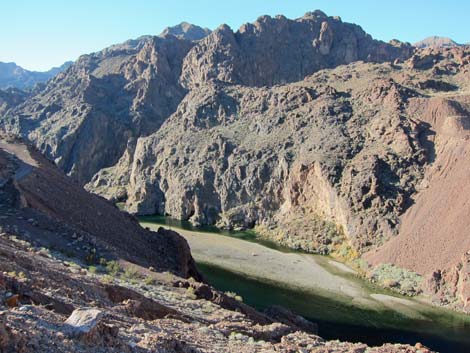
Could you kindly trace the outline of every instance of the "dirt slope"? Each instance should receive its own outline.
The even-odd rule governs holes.
[[[426,104],[423,112],[422,119],[432,125],[432,129],[436,132],[434,140],[435,148],[435,160],[427,170],[414,204],[403,216],[401,222],[400,234],[385,245],[380,251],[370,254],[367,258],[374,262],[391,262],[403,267],[410,268],[422,274],[426,274],[437,269],[448,268],[455,265],[460,259],[463,253],[470,250],[470,231],[468,224],[470,213],[470,115],[465,108],[465,102],[470,100],[470,96],[453,99],[437,98]]]
[[[155,233],[141,228],[135,218],[118,210],[115,206],[104,199],[89,193],[63,174],[54,164],[46,159],[36,149],[0,134],[0,166],[2,170],[0,177],[0,206],[1,214],[0,225],[7,229],[18,229],[36,241],[43,242],[47,239],[46,245],[62,248],[68,252],[78,252],[85,256],[97,257],[101,254],[111,253],[119,258],[137,263],[144,266],[152,266],[159,269],[172,271],[183,276],[197,275],[186,241],[177,234]]]

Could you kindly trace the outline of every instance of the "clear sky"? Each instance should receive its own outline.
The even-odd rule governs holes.
[[[242,23],[254,21],[258,16],[265,14],[273,15],[282,14],[290,18],[301,17],[305,12],[320,9],[331,16],[340,15],[344,21],[357,23],[375,38],[387,41],[394,38],[404,41],[415,42],[431,35],[449,36],[458,42],[470,42],[470,0],[395,0],[391,1],[371,0],[217,0],[30,0],[0,0],[0,61],[8,62],[13,61],[29,70],[45,70],[69,60],[75,60],[79,55],[100,50],[110,45],[146,34],[159,34],[165,27],[185,21],[213,29],[224,22],[237,30]]]

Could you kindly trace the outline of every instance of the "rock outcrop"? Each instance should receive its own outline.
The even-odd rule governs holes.
[[[4,126],[32,141],[45,155],[54,160],[61,169],[82,184],[90,180],[97,171],[115,164],[125,150],[128,140],[155,132],[176,108],[185,95],[185,89],[179,85],[178,81],[183,58],[194,44],[170,35],[168,38],[155,37],[151,39],[144,38],[137,42],[111,48],[95,54],[82,56],[70,69],[54,78],[42,91],[4,115]]]
[[[24,102],[28,97],[28,93],[18,89],[11,88],[4,90],[0,90],[0,117],[7,111],[12,108],[17,106]]]
[[[320,218],[340,225],[345,233],[358,247],[367,246],[393,234],[400,215],[413,188],[411,181],[420,177],[420,164],[424,159],[424,151],[416,137],[408,139],[409,132],[419,129],[416,123],[400,114],[400,106],[405,100],[405,88],[393,81],[380,79],[372,82],[372,87],[364,88],[357,80],[342,83],[349,86],[340,91],[332,87],[333,82],[319,84],[319,77],[314,76],[303,82],[269,89],[219,85],[212,85],[190,92],[178,109],[155,134],[138,140],[132,163],[129,167],[130,176],[127,205],[131,212],[143,214],[159,213],[190,220],[198,224],[215,224],[227,227],[251,227],[255,225],[274,226],[277,218],[280,225],[300,213],[307,219]],[[370,80],[370,71],[378,67],[361,66],[361,82]],[[378,217],[387,214],[388,220]],[[188,164],[199,168],[187,168]],[[343,71],[353,70],[350,66]]]

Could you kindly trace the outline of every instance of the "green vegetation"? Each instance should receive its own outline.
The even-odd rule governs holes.
[[[121,267],[117,261],[108,261],[105,266],[106,272],[110,275],[114,277],[118,276],[122,269],[121,268]]]
[[[191,286],[187,288],[186,293],[186,297],[190,299],[195,300],[197,299],[197,296],[196,296],[194,287],[191,287]]]
[[[145,284],[148,285],[154,285],[156,284],[156,280],[150,276],[147,276],[144,281]]]
[[[342,243],[337,246],[336,246],[335,250],[331,252],[331,256],[345,262],[350,263],[359,258],[359,253],[354,248],[348,241],[343,241]]]
[[[26,281],[27,279],[27,277],[25,273],[24,272],[20,272],[18,273],[15,271],[10,271],[12,272],[7,272],[7,276],[10,277],[14,278],[20,281]]]
[[[400,268],[390,264],[382,264],[373,269],[369,276],[372,281],[385,288],[390,289],[403,295],[412,296],[419,295],[422,291],[422,287],[423,277],[416,273],[405,269]]]
[[[234,292],[228,291],[224,293],[226,294],[226,295],[230,297],[235,299],[240,302],[243,302],[243,298],[241,296]]]

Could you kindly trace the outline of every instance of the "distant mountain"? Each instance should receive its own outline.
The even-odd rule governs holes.
[[[195,41],[200,40],[204,38],[209,35],[212,31],[206,28],[204,28],[185,22],[183,22],[178,25],[172,27],[168,27],[161,33],[161,37],[168,34],[171,34],[181,39],[187,39],[185,40]]]
[[[445,48],[452,47],[461,46],[462,44],[457,43],[451,39],[446,37],[432,36],[425,39],[414,44],[415,47],[420,48],[434,47],[441,48]]]
[[[15,88],[24,89],[31,88],[38,83],[45,82],[59,73],[67,69],[72,63],[70,60],[59,67],[55,67],[49,70],[44,72],[30,71],[23,68],[12,62],[8,63],[0,62],[0,89],[11,88]]]

